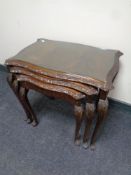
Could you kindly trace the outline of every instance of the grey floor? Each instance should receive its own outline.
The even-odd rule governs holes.
[[[95,151],[91,151],[90,149],[84,150],[82,146],[78,147],[74,145],[73,138],[75,122],[73,116],[73,109],[71,105],[66,102],[59,100],[50,100],[38,93],[30,92],[29,97],[40,122],[40,124],[35,128],[25,123],[24,119],[25,113],[11,90],[8,86],[5,79],[7,74],[0,72],[0,175],[131,175],[131,112],[116,105],[110,105],[109,114],[101,134],[97,142]]]

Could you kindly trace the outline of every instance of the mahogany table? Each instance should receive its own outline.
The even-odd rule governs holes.
[[[98,115],[96,124],[91,140],[91,145],[93,146],[95,142],[98,131],[106,115],[108,107],[108,101],[107,97],[108,93],[113,87],[113,82],[115,77],[118,72],[119,68],[119,57],[124,54],[117,50],[105,50],[85,45],[65,42],[49,40],[45,39],[39,39],[35,42],[21,51],[16,55],[5,62],[6,66],[9,68],[9,72],[13,74],[17,74],[26,76],[25,79],[27,79],[27,76],[41,82],[52,84],[63,87],[67,87],[71,89],[75,89],[88,97],[86,102],[86,106],[87,120],[83,140],[85,148],[87,147],[87,143],[89,139],[89,134],[88,134],[94,115],[95,108],[94,99],[94,95],[98,94],[99,100],[97,105],[97,109]],[[17,77],[20,82],[20,77]]]

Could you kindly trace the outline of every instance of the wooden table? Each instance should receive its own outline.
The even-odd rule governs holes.
[[[119,57],[124,54],[117,50],[105,50],[85,45],[65,42],[55,41],[44,39],[39,39],[35,42],[21,51],[16,55],[5,62],[10,72],[19,73],[25,74],[22,72],[24,71],[30,76],[32,76],[42,81],[48,77],[53,78],[57,85],[57,80],[65,82],[70,84],[70,88],[75,87],[81,92],[87,95],[85,88],[75,85],[78,84],[84,86],[91,86],[97,89],[99,98],[97,110],[98,114],[97,121],[92,137],[91,141],[91,145],[95,145],[94,144],[96,140],[97,133],[106,115],[108,107],[108,102],[107,97],[108,93],[113,87],[113,83],[114,79],[118,72],[119,68]],[[87,143],[88,138],[87,133],[91,121],[93,120],[88,120],[85,129],[84,139],[84,143]],[[86,109],[90,110],[90,113],[93,113],[95,109],[93,103],[89,100],[86,105]]]

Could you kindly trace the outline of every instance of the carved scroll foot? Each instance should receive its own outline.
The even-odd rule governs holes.
[[[92,125],[92,122],[94,118],[95,105],[92,103],[86,103],[86,122],[84,134],[83,141],[83,146],[86,150],[89,146],[89,142],[88,144],[90,134],[90,130]]]
[[[80,130],[83,117],[83,106],[81,105],[75,105],[74,108],[75,117],[76,121],[75,136],[75,145],[80,145],[80,138],[81,138],[80,134]]]
[[[27,110],[29,113],[31,120],[32,126],[34,126],[34,127],[38,125],[38,122],[35,114],[31,107],[31,106],[27,97],[28,90],[26,88],[22,87],[20,87],[19,94],[21,100],[24,106]],[[30,123],[30,121],[28,120],[26,121]]]
[[[91,149],[94,150],[95,148],[95,144],[98,132],[103,122],[103,121],[107,115],[108,105],[108,99],[107,98],[104,100],[100,99],[98,105],[98,115],[96,124],[91,140]]]

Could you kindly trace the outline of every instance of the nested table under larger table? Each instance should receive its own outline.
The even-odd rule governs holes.
[[[77,91],[79,91],[86,95],[85,88],[83,91],[83,86],[91,86],[97,88],[99,100],[98,102],[97,109],[98,115],[96,125],[91,140],[91,144],[95,143],[97,133],[102,122],[106,115],[108,107],[108,102],[107,97],[108,93],[113,87],[113,82],[115,77],[118,72],[119,68],[119,57],[123,54],[117,50],[105,50],[85,45],[65,42],[49,40],[45,39],[39,39],[35,42],[21,51],[16,55],[5,62],[11,73],[17,73],[24,74],[22,71],[26,71],[25,74],[39,79],[39,80],[43,81],[43,76],[48,79],[47,77],[52,78],[56,80],[60,80],[67,83],[67,82],[71,83],[69,87],[73,89],[73,85],[81,88]],[[89,101],[87,106],[94,109]],[[88,130],[88,124],[85,130]],[[77,82],[80,86],[77,86]]]

